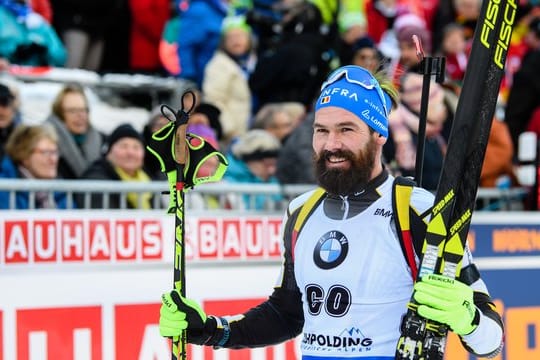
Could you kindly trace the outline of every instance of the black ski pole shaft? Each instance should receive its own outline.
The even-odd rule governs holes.
[[[425,149],[427,119],[427,114],[430,92],[430,85],[432,76],[435,75],[436,82],[440,83],[444,81],[445,61],[445,57],[426,57],[423,50],[421,42],[417,35],[413,35],[413,40],[415,44],[417,55],[421,62],[420,65],[421,73],[423,76],[420,113],[417,137],[417,143],[415,167],[415,180],[418,186],[422,186],[423,168]]]
[[[184,236],[185,232],[184,223],[184,171],[186,156],[186,133],[187,121],[184,123],[176,124],[174,149],[177,163],[176,168],[176,185],[175,196],[176,200],[175,217],[175,240],[174,263],[173,280],[174,288],[179,291],[182,296],[185,296],[185,290],[186,286],[185,279],[185,259]],[[173,339],[172,360],[186,359],[186,337],[185,330],[179,339]]]
[[[181,102],[181,109],[175,112],[174,145],[173,149],[176,166],[175,205],[175,236],[174,259],[173,286],[182,296],[186,296],[185,263],[185,238],[184,203],[185,185],[184,172],[188,155],[186,135],[189,113],[193,108],[193,104],[189,110],[184,110],[184,101],[187,94],[192,95],[194,105],[196,101],[194,93],[190,91],[183,94]],[[172,360],[187,360],[187,338],[185,330],[179,338],[173,338],[172,343]]]

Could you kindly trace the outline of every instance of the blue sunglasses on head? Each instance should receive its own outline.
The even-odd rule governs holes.
[[[368,90],[375,90],[383,106],[384,112],[386,117],[389,117],[389,112],[386,98],[378,82],[368,70],[358,66],[349,65],[338,69],[331,73],[326,81],[322,84],[321,91],[322,91],[332,84],[344,78],[349,83],[359,85]]]

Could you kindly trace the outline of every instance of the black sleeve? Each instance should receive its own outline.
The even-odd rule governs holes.
[[[251,309],[243,315],[246,316],[238,321],[230,321],[230,328],[231,330],[229,342],[224,346],[230,348],[261,347],[280,343],[293,338],[301,333],[303,325],[303,319],[301,303],[301,296],[299,292],[282,288],[276,288],[268,300],[256,307]]]
[[[304,322],[301,294],[297,286],[294,274],[294,261],[291,249],[292,235],[292,228],[299,211],[290,216],[286,224],[283,238],[285,251],[284,256],[284,262],[282,266],[282,280],[280,285],[274,288],[272,295],[263,303],[247,311],[239,321],[230,320],[230,338],[224,347],[231,348],[261,347],[282,342],[295,337],[301,333]]]

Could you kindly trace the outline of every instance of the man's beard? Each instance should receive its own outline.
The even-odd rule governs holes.
[[[315,174],[319,185],[325,189],[328,193],[336,195],[348,195],[365,187],[370,180],[375,163],[376,151],[375,141],[371,138],[362,151],[361,149],[356,156],[353,152],[346,150],[339,150],[334,152],[324,151],[320,154],[315,156]],[[336,168],[327,168],[326,161],[332,156],[344,158],[350,161],[350,166],[348,169]]]

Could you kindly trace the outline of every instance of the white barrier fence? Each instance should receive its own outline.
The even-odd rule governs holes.
[[[67,193],[67,208],[90,208],[90,197],[94,194],[98,194],[103,197],[105,208],[108,203],[108,199],[111,194],[120,194],[121,208],[127,208],[127,194],[133,192],[138,193],[149,192],[153,194],[153,208],[163,208],[167,201],[167,195],[162,194],[169,189],[167,181],[155,181],[147,183],[122,181],[78,180],[44,180],[0,179],[0,192],[4,191],[9,193],[9,202],[7,208],[15,209],[15,197],[17,192],[29,192],[30,206],[33,206],[36,192],[43,191],[48,191],[51,198],[55,191]],[[238,210],[254,209],[257,197],[265,197],[264,210],[281,210],[285,208],[289,200],[306,191],[313,189],[315,185],[307,184],[289,185],[267,184],[245,184],[220,182],[200,185],[186,192],[187,208],[192,207],[191,197],[200,197],[202,201],[197,201],[198,205],[210,197],[215,197],[223,210],[229,209]],[[525,188],[509,188],[505,189],[493,188],[480,188],[477,195],[479,210],[523,210],[523,200],[529,191]],[[75,202],[75,194],[79,194],[83,201]],[[276,202],[275,195],[281,196],[282,201]]]

